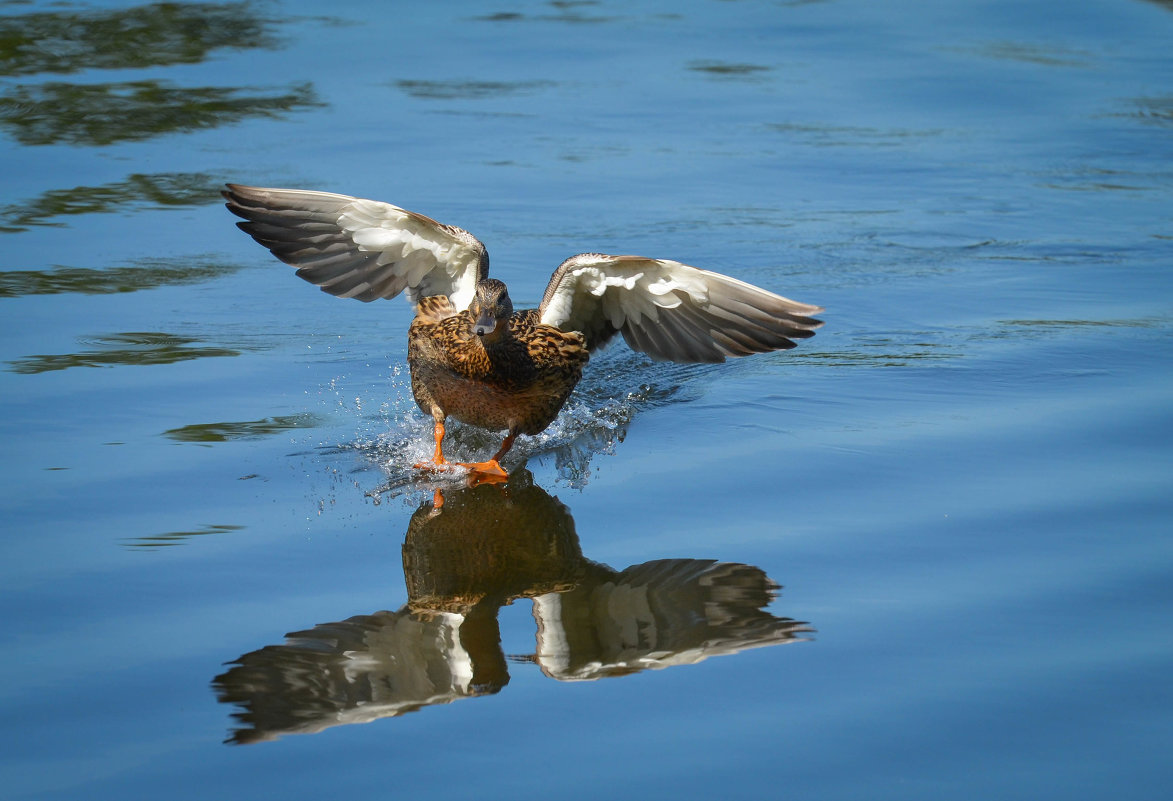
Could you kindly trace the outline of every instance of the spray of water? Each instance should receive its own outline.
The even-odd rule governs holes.
[[[556,483],[580,489],[590,481],[592,459],[611,453],[624,437],[628,426],[639,411],[680,399],[682,385],[699,366],[650,365],[644,357],[627,351],[594,359],[582,381],[556,420],[538,436],[519,436],[505,462],[507,469],[521,462],[551,469]],[[337,411],[342,413],[341,430],[354,432],[351,440],[322,447],[326,453],[358,453],[361,470],[377,469],[383,475],[380,484],[367,492],[374,498],[385,498],[465,480],[460,469],[448,475],[424,474],[412,465],[430,459],[433,447],[432,420],[418,409],[411,394],[409,374],[405,365],[391,365],[389,381],[371,384],[359,390],[345,387],[345,380],[334,379],[325,394],[334,396]],[[503,434],[449,421],[444,452],[454,461],[480,461],[499,448]],[[657,384],[639,383],[654,374]]]

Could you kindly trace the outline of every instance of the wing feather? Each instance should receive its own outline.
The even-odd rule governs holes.
[[[488,276],[488,254],[482,243],[466,231],[386,203],[324,192],[229,185],[223,193],[228,209],[245,220],[237,225],[281,260],[298,268],[296,274],[331,294],[367,301],[393,297],[406,290],[412,304],[425,296],[439,295],[450,297],[458,308],[468,307],[478,282]]]
[[[652,337],[663,343],[663,347],[676,347],[680,352],[680,360],[691,362],[709,362],[720,361],[724,354],[717,345],[714,338],[708,329],[698,325],[697,321],[683,315],[665,313],[659,315],[657,327],[664,337]]]
[[[591,253],[577,255],[565,261],[553,274],[539,309],[541,322],[566,331],[580,331],[592,351],[620,332],[631,347],[661,361],[718,362],[726,358],[795,347],[794,339],[809,338],[823,322],[810,316],[823,310],[819,307],[797,302],[731,277],[672,261]]]

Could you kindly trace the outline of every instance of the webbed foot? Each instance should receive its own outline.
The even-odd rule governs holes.
[[[452,472],[454,465],[441,457],[440,459],[426,462],[416,462],[412,468],[429,472]]]
[[[489,483],[503,483],[508,481],[508,474],[495,458],[485,462],[473,463],[454,463],[469,469],[469,482],[470,486]]]

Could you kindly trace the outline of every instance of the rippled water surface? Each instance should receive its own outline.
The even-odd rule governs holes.
[[[731,2],[299,3],[0,3],[0,520],[0,795],[7,799],[240,798],[1165,798],[1171,783],[1173,543],[1173,4],[1135,0],[1059,2]],[[519,306],[535,304],[560,260],[586,250],[667,257],[725,272],[826,309],[824,329],[794,350],[709,366],[655,364],[620,345],[600,354],[558,421],[513,449],[509,485],[469,488],[460,476],[422,480],[409,466],[430,452],[430,424],[412,403],[405,362],[408,303],[343,301],[314,290],[236,230],[217,193],[223,181],[323,189],[390,201],[476,233]],[[453,425],[451,452],[481,459],[499,445],[496,435]]]

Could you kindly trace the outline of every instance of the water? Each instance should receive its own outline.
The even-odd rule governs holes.
[[[1171,402],[1173,7],[1144,2],[839,2],[384,4],[6,4],[1,12],[0,103],[0,439],[2,443],[0,774],[5,798],[424,796],[923,798],[1164,798],[1170,780]],[[518,440],[507,490],[416,477],[406,466],[430,451],[429,427],[410,399],[404,362],[408,304],[340,302],[300,282],[234,228],[216,193],[224,181],[312,187],[387,200],[474,231],[519,305],[536,303],[555,264],[584,249],[661,256],[724,271],[826,309],[827,326],[795,350],[711,366],[656,365],[618,346],[594,360],[566,412],[545,435]],[[482,458],[498,446],[493,435],[456,428],[454,454]]]

